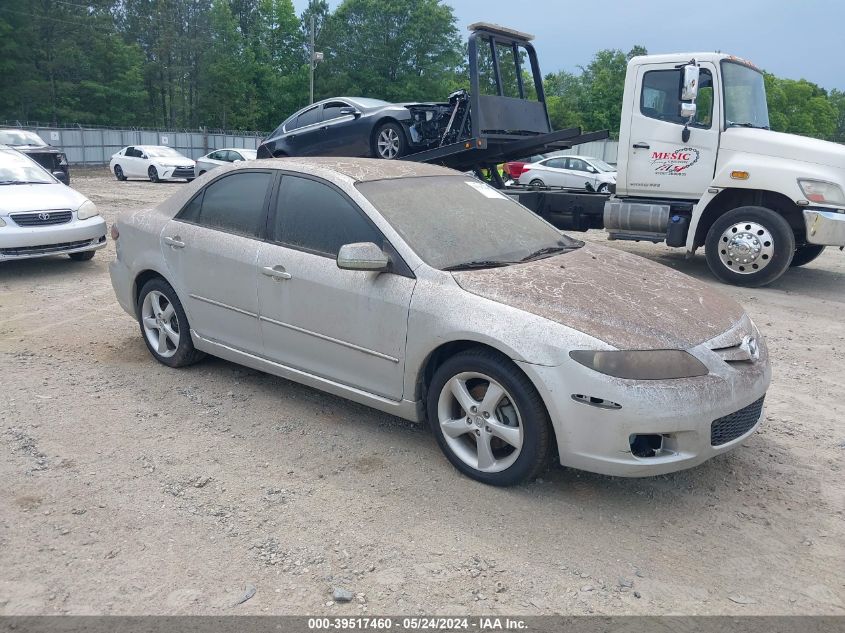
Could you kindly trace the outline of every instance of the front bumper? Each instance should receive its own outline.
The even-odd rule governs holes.
[[[100,249],[106,245],[106,223],[100,215],[84,220],[76,220],[74,212],[74,218],[70,223],[40,227],[20,227],[8,222],[5,227],[0,228],[0,261],[21,259],[94,250]]]
[[[600,374],[574,362],[555,367],[518,363],[539,390],[548,408],[555,430],[561,465],[601,474],[628,477],[651,476],[690,468],[739,445],[755,431],[763,417],[762,402],[772,376],[765,343],[760,339],[760,354],[758,360],[739,363],[726,363],[717,353],[703,345],[694,349],[695,355],[705,363],[710,371],[709,375],[688,379],[639,381],[618,379]],[[661,448],[648,457],[638,457],[632,449],[631,439],[637,436],[661,436]],[[590,402],[591,397],[605,402]],[[611,404],[622,405],[612,409]]]
[[[803,211],[807,240],[811,244],[831,246],[845,246],[845,212],[840,212],[819,208],[808,208]]]
[[[195,178],[195,167],[193,166],[178,167],[168,166],[162,166],[159,170],[159,179],[164,180],[191,180]]]

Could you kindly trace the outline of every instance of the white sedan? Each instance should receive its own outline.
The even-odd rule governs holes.
[[[594,191],[601,193],[609,193],[611,185],[615,185],[617,173],[614,167],[603,161],[595,158],[582,156],[553,156],[525,166],[524,170],[519,178],[519,183],[524,185],[562,187],[578,189],[586,189],[588,184]]]
[[[243,161],[254,160],[257,158],[257,150],[241,148],[222,148],[213,151],[197,159],[195,167],[195,173],[197,177],[220,166]]]
[[[195,161],[185,156],[176,150],[166,146],[128,146],[113,155],[110,162],[110,169],[118,180],[124,181],[130,178],[147,178],[153,182],[182,179],[190,181],[194,179]]]
[[[96,251],[106,245],[106,224],[93,203],[80,193],[62,183],[27,156],[7,146],[0,145],[0,261],[29,258],[66,253],[72,260],[83,261],[91,259]]]

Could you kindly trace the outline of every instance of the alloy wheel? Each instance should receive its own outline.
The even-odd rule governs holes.
[[[153,289],[145,296],[142,306],[141,315],[145,335],[152,348],[162,357],[169,358],[175,354],[179,346],[180,334],[178,320],[174,306],[162,292]]]
[[[380,156],[385,159],[394,159],[398,155],[400,147],[400,139],[396,130],[391,127],[386,127],[378,134],[377,145],[378,151]]]
[[[501,472],[512,466],[521,453],[524,438],[523,427],[520,414],[512,397],[502,385],[485,374],[474,372],[463,372],[456,375],[443,386],[438,401],[438,421],[446,443],[455,456],[468,466],[481,472],[490,473]]]

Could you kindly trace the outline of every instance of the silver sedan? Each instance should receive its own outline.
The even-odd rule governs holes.
[[[154,359],[172,367],[188,365],[209,354],[290,379],[411,420],[427,420],[448,460],[463,473],[487,484],[507,485],[533,478],[556,456],[562,464],[594,472],[625,476],[660,474],[694,466],[745,441],[761,421],[770,372],[766,344],[744,309],[706,284],[633,255],[569,238],[499,191],[457,172],[429,165],[361,159],[288,159],[265,160],[223,167],[153,209],[125,214],[117,222],[117,257],[109,269],[119,303],[139,323],[140,333]]]
[[[257,156],[257,150],[246,149],[242,148],[222,148],[213,151],[197,159],[195,166],[195,174],[197,178],[201,175],[218,167],[237,162],[251,160],[255,160]]]
[[[91,260],[97,250],[106,245],[106,225],[94,203],[78,192],[62,183],[27,156],[6,146],[0,145],[0,261],[64,254],[77,261]]]

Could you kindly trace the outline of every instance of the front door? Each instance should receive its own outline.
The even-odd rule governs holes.
[[[279,363],[393,400],[401,400],[403,393],[405,346],[409,308],[415,280],[411,275],[342,270],[337,267],[336,254],[342,244],[361,242],[385,243],[383,236],[358,207],[335,187],[317,179],[286,175],[282,179],[275,208],[271,210],[269,240],[261,245],[258,253],[260,318],[266,356]]]
[[[192,328],[202,337],[241,350],[257,354],[261,352],[261,338],[258,317],[257,273],[256,265],[260,240],[264,234],[269,193],[274,174],[269,171],[238,171],[216,179],[199,192],[164,228],[161,234],[161,247],[171,273],[169,277],[184,304]]]
[[[625,178],[624,189],[628,195],[661,196],[694,199],[699,198],[711,183],[714,175],[719,140],[720,98],[714,89],[715,65],[702,62],[700,74],[696,116],[689,128],[690,136],[686,143],[681,139],[685,121],[680,115],[680,91],[682,70],[674,64],[651,64],[642,66],[638,72],[637,92],[631,117],[629,146],[618,150],[627,152],[627,165],[620,172]]]

